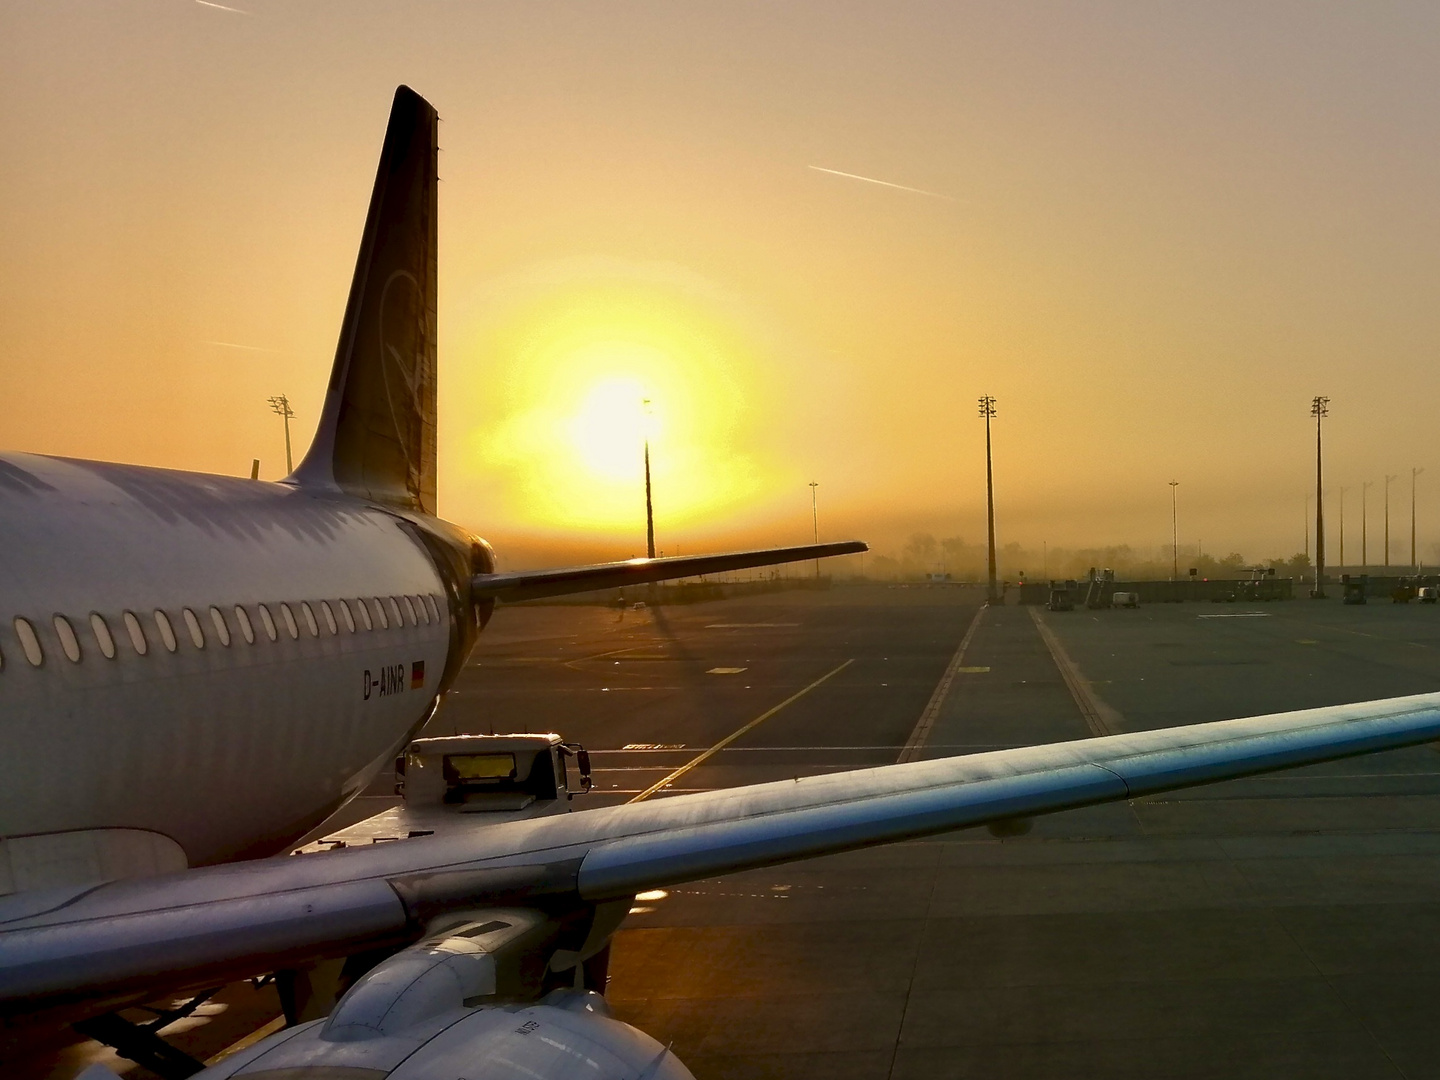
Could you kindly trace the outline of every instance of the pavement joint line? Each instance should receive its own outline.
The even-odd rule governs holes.
[[[1042,618],[1037,607],[1031,605],[1027,610],[1048,650],[1087,725],[1095,736],[1107,736],[1121,733],[1125,726],[1123,714],[1100,699],[1077,665],[1068,654],[1054,632]]]
[[[897,759],[897,763],[913,762],[919,759],[936,721],[954,678],[961,668],[970,643],[988,606],[982,604],[977,611],[951,660],[921,714],[905,746]]]
[[[741,727],[630,800],[636,802],[644,801],[707,760],[727,746],[854,663],[854,657],[845,661],[810,684]]]

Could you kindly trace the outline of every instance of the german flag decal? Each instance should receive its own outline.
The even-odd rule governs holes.
[[[410,688],[414,690],[423,688],[425,679],[425,668],[424,661],[414,661],[411,666],[411,673]]]

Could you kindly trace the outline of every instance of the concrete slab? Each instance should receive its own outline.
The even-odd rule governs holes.
[[[686,885],[639,903],[615,941],[609,995],[619,1015],[669,1044],[700,1078],[1101,1077],[1414,1077],[1440,1075],[1434,1005],[1440,998],[1440,753],[1423,748],[1039,819],[1028,836],[998,840],[979,830]],[[553,729],[596,750],[598,790],[576,807],[623,801],[846,659],[855,663],[686,776],[683,787],[715,787],[895,761],[976,611],[977,592],[944,586],[905,589],[874,586],[786,593],[641,613],[566,607],[502,608],[430,732]],[[1427,608],[1294,602],[1258,605],[1259,617],[1229,618],[1244,605],[1185,605],[1044,615],[1091,685],[1137,729],[1440,689],[1440,613]],[[1002,606],[987,612],[964,665],[990,669],[957,675],[925,749],[932,756],[1088,736],[1086,724],[1026,611]]]

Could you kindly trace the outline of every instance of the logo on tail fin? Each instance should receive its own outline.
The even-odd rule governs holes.
[[[437,115],[429,103],[405,86],[395,95],[320,425],[309,453],[294,474],[299,484],[341,489],[368,500],[436,513],[436,309]]]
[[[433,379],[433,372],[427,371],[426,338],[426,313],[423,289],[414,274],[403,268],[391,273],[383,288],[378,313],[378,339],[380,343],[382,380],[390,420],[404,462],[409,490],[419,490],[421,483],[426,387]]]

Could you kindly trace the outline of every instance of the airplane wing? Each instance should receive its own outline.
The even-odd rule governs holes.
[[[867,551],[867,545],[858,541],[841,542],[704,555],[638,559],[578,567],[475,575],[472,581],[472,592],[477,597],[490,597],[509,602],[650,583],[670,579],[788,563]]]
[[[17,894],[0,901],[0,1010],[11,1014],[64,1006],[98,1007],[189,986],[207,985],[390,943],[407,944],[439,913],[497,905],[534,905],[552,911],[632,896],[643,889],[874,845],[1432,741],[1440,737],[1440,694],[1429,694],[822,775],[492,825],[330,853],[275,858],[107,883],[84,891]]]

